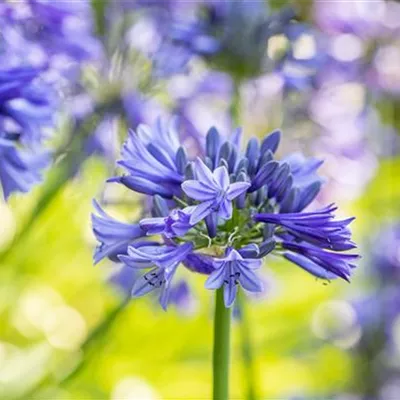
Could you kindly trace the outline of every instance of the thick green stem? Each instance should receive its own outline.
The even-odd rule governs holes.
[[[232,97],[230,109],[230,112],[232,120],[233,126],[236,127],[240,126],[240,82],[236,82],[234,86],[234,91]]]
[[[239,311],[239,318],[241,349],[243,364],[243,368],[245,376],[246,392],[246,400],[254,400],[257,398],[255,384],[255,372],[253,355],[252,350],[251,341],[248,318],[247,314],[246,305],[246,298],[244,297],[243,292],[238,294],[237,300],[237,304]]]
[[[214,337],[213,360],[213,400],[229,400],[229,380],[230,348],[230,330],[231,310],[225,307],[224,300],[223,287],[217,290],[216,297],[215,315],[214,324]]]

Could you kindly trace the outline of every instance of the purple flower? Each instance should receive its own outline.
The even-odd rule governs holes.
[[[285,257],[319,278],[332,279],[338,277],[348,280],[353,266],[352,262],[359,257],[356,255],[339,253],[357,247],[351,240],[351,233],[347,226],[355,219],[351,218],[343,220],[334,220],[334,216],[333,212],[337,209],[333,204],[320,210],[313,212],[287,213],[263,213],[254,215],[254,220],[270,224],[277,225],[285,229],[275,235],[282,240],[282,248],[292,251],[289,253],[283,253]],[[329,252],[323,249],[329,249]]]
[[[112,273],[108,279],[110,283],[124,294],[127,295],[129,294],[134,283],[137,278],[137,271],[134,269],[127,266],[123,264],[118,264],[120,265],[115,265],[118,269]]]
[[[115,258],[118,254],[122,254],[126,253],[128,246],[134,241],[145,236],[145,233],[142,229],[139,224],[130,224],[120,222],[106,214],[97,202],[93,200],[93,205],[98,215],[92,213],[92,225],[94,234],[99,243],[94,254],[94,260],[95,264],[107,257]]]
[[[196,168],[197,180],[188,180],[182,183],[182,190],[190,197],[201,202],[201,204],[197,205],[193,211],[190,218],[190,224],[194,225],[215,211],[218,216],[224,219],[230,219],[232,215],[232,200],[244,193],[251,185],[247,182],[240,182],[230,183],[229,175],[227,169],[223,166],[216,168],[213,173],[198,157],[196,164]]]
[[[183,262],[186,267],[191,271],[197,273],[209,275],[214,269],[213,263],[213,259],[211,256],[204,254],[193,252],[189,253]]]
[[[397,286],[400,281],[400,254],[399,250],[400,246],[400,225],[397,223],[393,223],[382,228],[373,239],[371,243],[372,251],[372,264],[373,269],[372,273],[379,278],[379,280],[382,284],[389,285],[393,284]]]
[[[193,314],[196,310],[196,300],[193,295],[193,293],[190,288],[187,282],[182,279],[175,284],[171,288],[169,300],[169,304],[174,305],[180,313],[184,315],[188,315]]]
[[[290,261],[296,264],[318,278],[329,280],[340,277],[348,282],[352,271],[356,266],[354,263],[360,256],[353,254],[339,253],[325,250],[313,245],[305,243],[298,243],[290,240],[281,242],[283,249],[290,251],[284,253],[284,257]]]
[[[165,217],[151,218],[145,218],[140,221],[140,227],[149,235],[163,234],[169,238],[183,236],[194,226],[190,222],[191,214],[195,207],[187,207],[181,210],[177,209],[172,210],[169,216]]]
[[[15,192],[27,192],[36,184],[42,180],[42,171],[50,164],[50,157],[48,153],[39,151],[37,152],[32,152],[19,149],[14,142],[0,138],[0,182],[4,197],[7,200],[10,195]]]
[[[49,152],[43,147],[43,141],[52,125],[54,110],[53,92],[49,86],[39,79],[44,68],[26,67],[4,69],[0,70],[0,152],[1,156],[0,167],[0,179],[3,193],[6,198],[14,191],[26,192],[35,184],[41,181],[42,173],[51,160]]]
[[[355,218],[349,218],[345,220],[334,220],[334,216],[333,212],[338,209],[333,204],[315,212],[287,213],[282,214],[276,213],[264,213],[254,215],[254,219],[261,222],[274,224],[285,228],[287,232],[297,240],[303,240],[316,245],[320,247],[338,251],[350,250],[357,246],[350,240],[351,236],[351,232],[347,227]]]
[[[8,68],[0,71],[0,124],[1,136],[20,140],[25,145],[31,146],[40,143],[46,136],[46,130],[52,127],[54,110],[56,106],[54,92],[50,86],[41,80],[41,74],[45,72],[45,68],[27,67],[19,67],[17,68]]]
[[[263,288],[261,280],[253,271],[260,268],[262,261],[258,259],[244,259],[239,252],[233,249],[228,249],[224,258],[218,259],[214,259],[214,263],[215,271],[211,273],[206,282],[205,287],[208,289],[217,289],[224,285],[224,301],[226,307],[231,307],[235,299],[237,291],[237,286],[240,282],[241,286],[248,291],[255,293],[262,292]]]
[[[223,1],[205,0],[207,1],[192,2],[187,6],[189,12],[165,12],[160,22],[162,27],[162,42],[154,56],[157,72],[165,76],[187,71],[189,61],[195,56],[202,57],[217,69],[228,71],[231,75],[237,78],[248,78],[260,74],[269,60],[266,52],[268,40],[272,36],[281,32],[294,16],[293,10],[285,9],[273,14],[265,2],[237,0],[233,3],[229,1]]]
[[[283,159],[289,165],[293,179],[292,183],[292,187],[281,203],[280,212],[284,213],[289,212],[299,212],[306,208],[316,197],[320,191],[323,181],[317,173],[318,168],[323,164],[323,161],[315,158],[306,159],[301,153],[295,153]]]
[[[178,266],[193,249],[193,244],[189,242],[179,246],[158,246],[150,245],[139,248],[131,247],[128,248],[128,254],[119,256],[120,260],[127,265],[134,268],[149,268],[153,266],[155,267],[138,279],[136,281],[132,289],[132,296],[139,297],[154,290],[160,290],[159,302],[165,311],[168,305],[171,287],[171,282]]]
[[[299,153],[294,153],[289,156],[284,158],[284,161],[289,164],[294,181],[294,185],[300,187],[305,186],[311,183],[317,182],[321,182],[322,180],[320,176],[318,176],[317,171],[322,164],[323,164],[323,160],[315,158],[305,158],[303,154]]]
[[[151,130],[150,126],[140,125],[136,132],[130,131],[129,136],[123,147],[122,154],[122,160],[117,162],[128,171],[128,175],[111,179],[110,182],[119,182],[131,189],[144,194],[155,195],[157,194],[163,197],[170,198],[177,195],[181,192],[180,186],[184,179],[183,175],[186,165],[186,155],[184,151],[180,146],[179,139],[177,132],[176,121],[174,120],[167,126],[163,125],[159,118]]]
[[[48,59],[54,66],[62,64],[57,57],[64,56],[63,69],[66,65],[71,66],[71,62],[65,62],[65,56],[70,61],[80,61],[99,57],[102,51],[99,41],[94,37],[90,1],[82,0],[74,2],[68,1],[28,0],[23,3],[8,3],[4,10],[6,17],[2,24],[8,24],[26,38],[26,50],[35,47],[35,51]]]

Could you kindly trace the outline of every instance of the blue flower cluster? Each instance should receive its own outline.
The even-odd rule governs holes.
[[[62,1],[56,2],[45,0],[28,0],[19,2],[0,2],[0,22],[2,26],[0,41],[0,54],[2,58],[2,66],[0,70],[0,184],[3,194],[6,199],[14,192],[27,192],[41,179],[44,168],[48,166],[51,160],[46,141],[54,130],[54,123],[57,112],[61,111],[60,92],[77,84],[83,62],[100,56],[101,50],[99,41],[92,35],[91,6],[89,1],[69,2]]]
[[[316,172],[321,163],[318,159],[307,159],[297,154],[278,161],[274,156],[280,141],[280,131],[274,131],[260,142],[253,138],[248,142],[245,150],[241,151],[241,129],[236,130],[228,140],[224,140],[215,127],[209,130],[203,155],[194,160],[188,158],[186,150],[180,143],[177,125],[174,120],[167,126],[159,120],[154,127],[140,126],[136,132],[131,131],[123,149],[119,165],[127,171],[126,175],[110,178],[110,182],[117,182],[134,191],[151,197],[150,215],[135,224],[121,223],[110,217],[96,204],[97,214],[93,215],[93,230],[100,244],[94,253],[96,262],[108,256],[136,269],[150,269],[133,285],[132,296],[139,296],[155,290],[160,292],[160,302],[164,310],[168,305],[171,283],[180,263],[195,272],[209,275],[205,285],[209,290],[224,286],[225,304],[229,308],[234,302],[238,285],[250,292],[262,292],[262,283],[255,271],[261,267],[261,260],[269,254],[282,256],[319,278],[329,280],[339,277],[349,280],[358,255],[346,252],[355,247],[348,226],[353,219],[337,220],[334,214],[337,208],[333,204],[316,211],[303,211],[316,197],[321,187],[321,181]]]
[[[295,16],[293,9],[285,7],[278,12],[273,12],[268,5],[269,2],[237,0],[233,2],[224,0],[207,0],[203,1],[193,1],[190,5],[193,9],[194,18],[184,17],[178,12],[174,12],[174,6],[170,12],[163,15],[168,18],[164,28],[162,45],[155,55],[155,62],[158,70],[165,76],[184,71],[193,56],[199,56],[209,60],[212,66],[228,72],[237,79],[247,78],[259,75],[264,69],[268,57],[266,52],[268,41],[271,37],[284,31],[286,26]]]
[[[71,1],[27,0],[16,2],[1,2],[0,7],[0,21],[2,25],[2,38],[15,55],[36,65],[50,64],[52,68],[68,75],[77,67],[81,67],[77,64],[90,59],[98,58],[102,51],[100,43],[93,35],[93,27],[91,15],[91,5],[89,0]]]
[[[50,160],[50,154],[42,148],[42,142],[46,137],[47,130],[51,127],[54,110],[54,98],[51,90],[44,82],[37,83],[43,68],[25,67],[0,69],[0,181],[3,194],[6,199],[15,191],[26,192],[41,179],[42,170],[47,166]]]

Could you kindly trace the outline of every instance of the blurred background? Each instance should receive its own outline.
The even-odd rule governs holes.
[[[41,100],[17,99],[13,113],[0,109],[2,131],[40,130],[46,133],[41,143],[51,155],[50,165],[42,169],[43,181],[26,194],[14,193],[0,204],[0,399],[208,399],[211,394],[211,363],[213,294],[203,289],[205,278],[180,270],[180,283],[167,313],[161,310],[151,298],[129,300],[129,293],[134,277],[131,269],[107,260],[93,267],[92,255],[97,243],[91,230],[92,198],[96,198],[110,215],[131,222],[140,216],[144,199],[105,180],[116,174],[115,164],[128,129],[134,129],[141,123],[153,124],[157,117],[178,116],[184,140],[194,155],[201,150],[207,130],[214,125],[227,137],[237,125],[242,127],[247,138],[282,128],[283,140],[278,157],[294,151],[326,160],[320,170],[326,181],[316,205],[336,202],[344,216],[357,216],[352,229],[362,258],[350,284],[340,281],[324,283],[285,261],[270,257],[263,269],[266,291],[248,302],[245,314],[234,320],[231,381],[231,399],[247,399],[249,367],[255,383],[255,399],[279,399],[396,400],[400,398],[400,144],[400,2],[379,0],[317,1],[134,0],[0,1],[0,52],[4,69],[30,65],[40,71],[33,82]],[[245,343],[250,337],[253,359],[251,365]]]

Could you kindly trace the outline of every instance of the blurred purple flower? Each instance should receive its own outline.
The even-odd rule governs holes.
[[[47,57],[46,61],[57,69],[70,68],[72,63],[100,57],[102,51],[100,43],[93,35],[92,16],[92,10],[90,2],[86,0],[75,2],[61,0],[56,2],[48,0],[26,0],[16,3],[10,2],[2,5],[0,15],[4,18],[3,23],[8,23],[24,37],[26,41],[25,52],[31,46],[35,47],[37,52],[42,53],[41,59]]]
[[[39,79],[43,69],[31,67],[21,67],[17,68],[7,68],[0,70],[0,138],[1,156],[0,179],[4,197],[8,198],[11,193],[15,191],[27,192],[32,186],[41,180],[42,172],[50,161],[49,152],[44,149],[43,142],[53,124],[53,115],[55,111],[55,104],[51,88]]]
[[[193,56],[200,56],[210,61],[211,65],[219,69],[228,71],[237,78],[250,77],[257,75],[263,70],[266,59],[266,44],[270,37],[283,31],[283,27],[294,17],[293,11],[289,9],[273,14],[265,2],[248,2],[241,0],[235,2],[207,0],[195,2],[184,12],[166,14],[167,18],[171,21],[163,32],[164,39],[160,47],[154,56],[157,70],[163,75],[168,75],[185,71],[189,62]]]
[[[400,224],[392,224],[383,228],[382,228],[374,240],[374,243],[372,249],[372,253],[371,264],[373,272],[380,280],[384,285],[396,285],[400,284]]]
[[[42,171],[49,165],[51,158],[48,153],[42,152],[35,152],[18,148],[17,144],[9,140],[0,138],[0,182],[4,197],[7,200],[10,195],[15,192],[27,192],[36,184],[42,180]]]

